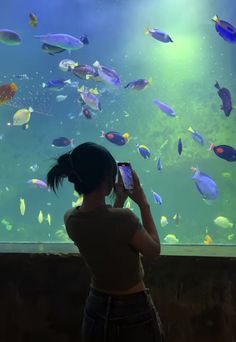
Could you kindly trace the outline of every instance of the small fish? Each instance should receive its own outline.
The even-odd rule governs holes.
[[[183,148],[183,146],[181,138],[179,138],[178,143],[178,154],[181,155]]]
[[[201,171],[197,168],[192,168],[192,172],[193,170],[195,172],[193,177],[191,178],[193,179],[198,190],[200,192],[204,199],[209,200],[213,200],[217,198],[219,194],[219,191],[217,185],[213,179],[208,175],[206,173],[200,172]]]
[[[34,164],[29,167],[29,169],[33,172],[34,172],[38,171],[39,167],[37,163]]]
[[[218,82],[216,81],[215,87],[218,89],[218,94],[221,99],[222,103],[221,110],[224,111],[225,116],[228,117],[230,116],[232,110],[234,109],[232,105],[231,94],[229,90],[230,89],[225,88],[221,88]]]
[[[106,82],[116,87],[120,87],[121,83],[121,82],[120,78],[115,70],[111,69],[108,68],[100,64],[99,61],[95,61],[93,64],[94,67],[97,68],[98,72],[100,78]]]
[[[65,51],[67,50],[59,47],[44,43],[45,44],[42,44],[41,48],[42,50],[50,55],[51,55],[55,56],[54,55]]]
[[[67,80],[63,79],[59,79],[57,80],[51,80],[46,83],[42,83],[42,88],[47,88],[53,90],[59,90],[63,89],[65,85],[71,84],[71,80],[69,79]]]
[[[153,29],[147,28],[145,32],[146,35],[148,35],[148,34],[155,39],[162,42],[166,43],[173,42],[173,41],[170,36],[166,33],[161,31],[156,28]]]
[[[93,119],[91,118],[95,115],[90,109],[90,108],[83,106],[80,114],[78,115],[81,116],[83,115],[86,119]]]
[[[22,198],[20,198],[20,212],[22,216],[25,214],[26,207],[25,202],[26,201]]]
[[[80,94],[80,96],[83,102],[88,105],[91,109],[102,111],[101,103],[99,99],[93,89],[88,89],[83,86],[77,89],[77,90]]]
[[[131,210],[131,211],[135,210],[132,208],[132,202],[130,198],[128,197],[125,203],[125,206],[124,207]]]
[[[113,131],[112,131],[105,133],[106,132],[102,132],[102,137],[106,138],[108,141],[116,145],[121,146],[125,145],[127,142],[127,141],[121,133]]]
[[[130,82],[125,86],[123,87],[126,88],[136,90],[142,90],[146,88],[147,86],[152,84],[152,78],[148,79],[150,80],[142,79],[135,80]]]
[[[230,172],[222,172],[221,176],[222,174],[222,177],[227,178],[231,178],[232,176]]]
[[[161,227],[166,227],[164,226],[168,225],[168,220],[166,216],[161,216],[161,221],[160,219]]]
[[[7,45],[11,46],[15,46],[21,44],[22,42],[22,40],[18,33],[14,31],[6,29],[0,29],[0,42]]]
[[[215,28],[219,35],[226,41],[231,43],[235,43],[236,41],[236,29],[234,26],[227,22],[220,19],[219,18],[216,14],[212,19],[215,23]]]
[[[0,85],[0,105],[3,105],[9,102],[15,95],[18,89],[17,85],[14,82],[9,84],[4,84]]]
[[[152,190],[151,191],[153,195],[153,198],[156,203],[160,205],[163,203],[161,196]]]
[[[210,147],[210,150],[214,152],[217,156],[227,161],[232,162],[236,161],[236,149],[233,148],[233,147],[226,145],[221,145],[215,146],[213,143]]]
[[[27,108],[29,109],[24,108],[17,111],[13,116],[13,126],[21,126],[25,129],[27,129],[29,126],[29,122],[31,117],[31,113],[34,111],[32,107]]]
[[[68,96],[66,95],[57,95],[56,98],[57,103],[58,102],[62,102],[65,101]]]
[[[180,214],[178,213],[176,213],[173,217],[173,219],[176,225],[178,226],[180,222],[181,218]]]
[[[51,216],[48,212],[46,219],[45,219],[48,223],[50,227],[51,225]]]
[[[73,70],[77,65],[78,67],[78,63],[77,63],[72,60],[68,59],[64,59],[60,61],[59,65],[59,69],[64,72],[68,72],[69,71],[72,69]]]
[[[137,149],[140,155],[145,159],[150,159],[151,153],[148,147],[144,145],[142,145],[136,144]]]
[[[74,147],[74,143],[73,139],[69,139],[65,137],[60,137],[55,139],[54,139],[52,143],[53,148],[54,147],[58,147],[60,148],[62,147],[66,147],[70,145],[72,146],[70,147]]]
[[[29,78],[27,74],[18,74],[20,75],[15,75],[14,77],[20,80],[29,80]]]
[[[168,116],[172,117],[176,117],[176,114],[174,110],[168,105],[163,102],[159,101],[161,100],[155,99],[154,98],[153,103],[157,106]]]
[[[29,25],[35,28],[36,28],[38,24],[38,19],[37,17],[34,13],[30,13],[29,16],[30,22],[29,20]]]
[[[44,218],[43,217],[43,213],[40,209],[38,216],[38,222],[41,224],[42,223]]]
[[[229,234],[227,237],[229,241],[233,240],[235,238],[235,234]]]
[[[205,245],[209,245],[214,243],[213,238],[208,234],[206,234],[204,238],[204,243]]]
[[[164,239],[165,243],[170,244],[175,244],[179,243],[179,239],[177,239],[176,235],[172,234],[167,234]]]
[[[38,35],[33,37],[37,39],[38,39],[43,43],[45,43],[51,45],[56,46],[63,49],[70,51],[75,50],[77,50],[81,48],[85,45],[80,39],[70,35],[66,34],[49,34],[45,35]]]
[[[230,222],[229,219],[223,216],[218,216],[218,217],[214,219],[214,223],[218,226],[225,229],[232,228],[234,224],[235,223]]]
[[[191,134],[192,132],[192,135],[193,139],[202,145],[204,144],[204,139],[202,135],[202,134],[195,130],[191,127],[189,127],[188,130]]]
[[[71,67],[68,68],[68,71],[70,71],[77,77],[81,79],[86,80],[102,81],[100,77],[96,68],[90,65],[84,64],[79,64],[73,68]]]
[[[29,184],[33,184],[40,188],[43,188],[48,190],[48,186],[47,185],[43,180],[37,179],[31,179],[26,182]]]
[[[163,168],[160,157],[159,157],[157,161],[157,170],[160,171],[163,169]]]

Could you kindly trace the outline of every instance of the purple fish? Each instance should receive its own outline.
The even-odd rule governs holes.
[[[31,179],[26,182],[29,184],[33,184],[40,188],[43,188],[49,190],[47,185],[43,180],[37,179]]]
[[[60,137],[55,139],[54,139],[52,143],[52,146],[55,147],[66,147],[70,145],[73,147],[74,147],[74,144],[73,139],[69,139],[65,137]]]
[[[169,116],[171,117],[175,117],[176,115],[175,111],[168,105],[162,102],[157,99],[155,99],[154,98],[153,103],[157,106],[165,113]]]
[[[152,191],[154,201],[158,204],[161,205],[163,201],[162,200],[161,196],[157,193],[155,191],[151,190],[151,193]]]
[[[231,94],[229,90],[226,88],[220,88],[219,83],[216,81],[215,87],[218,89],[218,94],[222,101],[221,111],[222,110],[223,110],[225,114],[226,117],[229,117],[232,110],[233,110],[231,98]]]
[[[219,18],[216,14],[212,19],[215,23],[215,29],[224,40],[231,43],[235,43],[236,41],[236,29],[234,26],[227,22],[220,19]]]
[[[121,83],[120,77],[118,76],[117,72],[113,69],[107,68],[107,67],[102,65],[97,61],[95,62],[94,62],[93,66],[97,68],[98,72],[99,75],[101,79],[110,84],[116,87],[120,87]]]
[[[179,155],[181,155],[183,148],[183,146],[181,138],[179,138],[178,143],[178,151]]]
[[[166,43],[170,42],[174,42],[173,41],[170,36],[166,33],[161,31],[156,28],[152,29],[147,29],[145,33],[145,34],[149,34],[150,35],[155,39],[162,42]]]
[[[59,90],[63,89],[66,84],[71,84],[71,80],[69,79],[67,80],[63,79],[59,79],[57,80],[51,80],[46,83],[42,83],[42,88],[47,88],[55,90]]]
[[[77,50],[83,47],[84,45],[84,43],[79,39],[73,36],[66,34],[46,34],[48,35],[43,35],[33,36],[38,39],[43,43],[50,44],[48,45],[56,46],[63,49],[71,51],[72,50]],[[84,40],[83,37],[82,40]]]
[[[69,67],[68,70],[68,71],[72,71],[73,74],[77,77],[81,79],[88,80],[92,80],[101,81],[101,79],[99,77],[97,70],[92,66],[84,64],[82,64],[73,68]]]
[[[152,83],[152,80],[151,79],[147,80],[145,79],[137,79],[139,80],[135,80],[130,82],[125,86],[123,87],[125,88],[137,90],[142,90],[146,88],[146,87]]]
[[[205,173],[201,172],[196,168],[192,168],[192,169],[195,173],[193,177],[192,178],[195,182],[195,184],[198,190],[202,195],[204,199],[211,200],[215,199],[218,197],[219,193],[217,185],[213,179],[208,175]]]
[[[86,89],[80,88],[82,89],[78,89],[78,90],[80,93],[81,100],[80,98],[79,101],[81,104],[86,104],[91,108],[95,110],[103,111],[102,110],[101,103],[98,97],[92,92],[87,89]]]
[[[116,145],[121,146],[125,145],[127,143],[127,139],[125,139],[123,135],[121,133],[113,131],[112,131],[105,133],[106,132],[102,132],[102,137],[106,138],[107,140]]]

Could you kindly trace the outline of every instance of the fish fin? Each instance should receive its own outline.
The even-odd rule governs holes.
[[[215,146],[214,144],[211,144],[208,150],[209,151],[213,151]]]
[[[63,82],[66,84],[71,84],[71,82],[72,84],[71,79],[69,79]]]
[[[74,148],[75,146],[73,137],[70,141],[71,141],[71,147]]]
[[[87,80],[93,79],[91,78],[94,76],[90,75],[86,75],[85,79],[86,77],[86,81]]]
[[[144,33],[146,35],[148,35],[150,31],[151,30],[147,27]]]
[[[221,22],[220,21],[219,17],[217,16],[219,15],[215,15],[211,20],[217,23]]]
[[[99,61],[96,60],[93,64],[94,67],[99,68],[100,66],[100,65]]]
[[[98,95],[99,94],[99,90],[96,88],[93,88],[89,89],[89,92],[95,95]]]
[[[188,130],[189,132],[194,133],[194,131],[191,126],[188,128]]]
[[[42,83],[42,88],[45,88],[46,87],[46,83]]]
[[[220,90],[220,86],[217,80],[214,86],[218,89]]]
[[[103,131],[101,131],[101,136],[99,137],[104,138],[106,133]]]
[[[77,88],[78,93],[79,92],[83,92],[85,90],[85,86],[83,84],[81,87]]]
[[[34,112],[34,109],[30,106],[28,109],[30,113]]]

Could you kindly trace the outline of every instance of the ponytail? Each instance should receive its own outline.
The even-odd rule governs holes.
[[[47,175],[47,183],[48,187],[54,191],[55,193],[59,186],[60,185],[62,185],[64,178],[68,178],[71,173],[72,172],[70,158],[70,153],[66,153],[66,154],[61,155],[57,160],[56,164],[50,169]]]

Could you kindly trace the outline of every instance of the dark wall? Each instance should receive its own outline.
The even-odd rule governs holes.
[[[82,319],[83,307],[87,294],[89,278],[85,265],[78,255],[10,254],[0,254],[0,342],[43,342],[80,342],[80,324]],[[152,264],[144,261],[146,275],[145,280],[146,284],[150,289],[154,300],[158,308],[165,327],[167,342],[214,342],[236,342],[236,259],[205,258],[189,257],[167,257],[161,256],[158,262]]]

